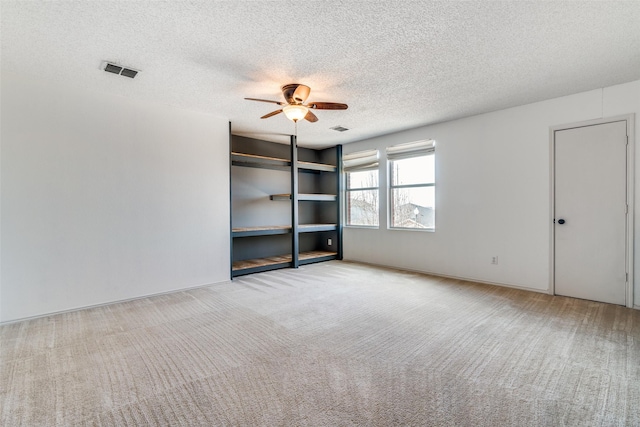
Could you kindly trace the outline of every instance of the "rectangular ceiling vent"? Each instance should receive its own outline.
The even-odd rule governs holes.
[[[128,67],[121,66],[111,62],[106,61],[102,61],[101,65],[101,69],[107,72],[116,74],[127,77],[132,78],[136,77],[139,71],[132,68]]]
[[[344,132],[349,130],[349,129],[339,125],[338,126],[332,127],[329,129],[334,130],[340,132]]]

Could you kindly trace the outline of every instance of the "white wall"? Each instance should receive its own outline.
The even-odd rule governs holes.
[[[1,126],[1,245],[0,320],[5,321],[229,280],[229,199],[228,120],[199,113],[66,87],[55,87],[30,81],[9,73],[2,73]]]
[[[636,113],[636,158],[640,157],[638,124],[640,120],[640,80],[629,83],[453,121],[406,131],[345,145],[344,154],[371,148],[383,149],[390,145],[428,138],[437,140],[436,232],[386,230],[387,212],[381,212],[380,229],[344,228],[345,259],[354,260],[500,284],[547,292],[550,280],[550,153],[549,129],[553,126],[631,113]],[[640,305],[640,228],[636,226],[635,305]],[[636,195],[636,223],[640,224],[640,197]],[[387,182],[384,158],[381,167],[381,183]],[[490,265],[491,256],[499,256],[499,265]],[[381,191],[381,206],[386,206],[386,193]],[[640,169],[635,174],[640,181]]]

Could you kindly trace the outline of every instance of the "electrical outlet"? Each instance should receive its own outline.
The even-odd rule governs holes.
[[[491,260],[491,264],[496,265],[498,264],[498,256],[493,256]]]
[[[328,239],[327,242],[328,246],[331,246],[332,244],[332,239]]]

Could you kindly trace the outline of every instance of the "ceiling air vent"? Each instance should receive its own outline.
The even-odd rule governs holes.
[[[350,130],[347,128],[343,127],[339,125],[338,126],[332,127],[329,129],[334,130],[340,132],[344,132]]]
[[[104,60],[101,64],[101,67],[104,71],[112,73],[131,78],[133,78],[138,74],[139,70],[134,69],[121,66]]]

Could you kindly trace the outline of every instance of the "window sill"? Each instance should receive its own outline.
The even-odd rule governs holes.
[[[405,231],[428,232],[433,233],[437,230],[434,228],[410,228],[392,227],[388,227],[388,230],[393,231]]]
[[[366,229],[373,230],[381,228],[378,226],[374,226],[356,225],[344,225],[344,228],[364,229]]]

